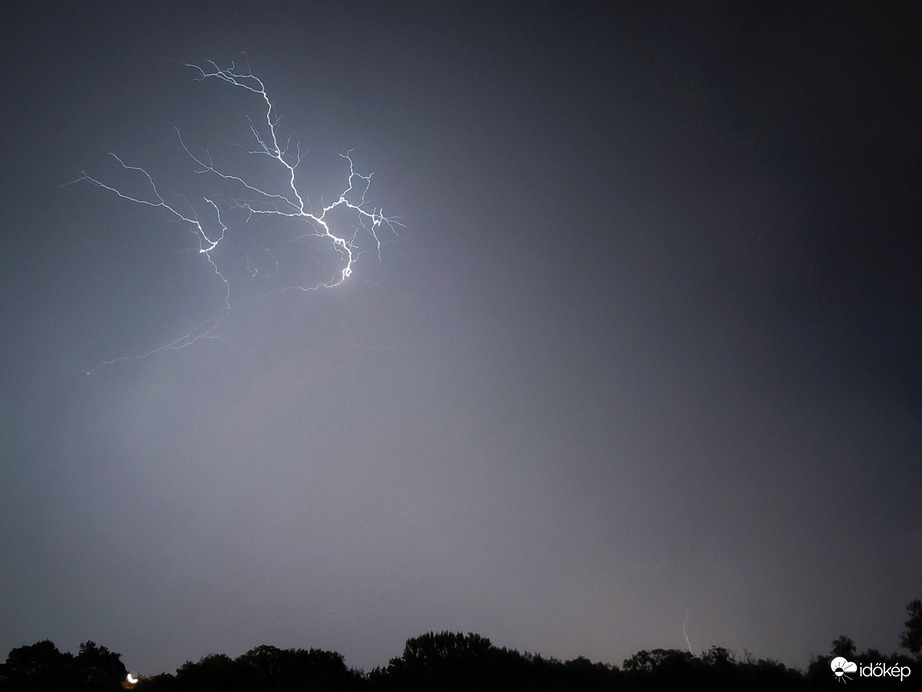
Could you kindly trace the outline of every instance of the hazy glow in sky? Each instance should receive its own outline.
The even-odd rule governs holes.
[[[338,650],[350,665],[370,669],[399,654],[405,639],[432,630],[478,632],[502,647],[617,663],[641,649],[721,646],[801,666],[844,633],[864,647],[896,650],[906,602],[921,595],[922,373],[922,249],[918,233],[922,104],[917,31],[896,9],[795,3],[761,12],[718,4],[462,3],[225,4],[219,14],[185,3],[71,5],[12,1],[0,8],[11,64],[4,93],[11,137],[3,160],[0,334],[4,364],[0,371],[0,652],[47,638],[66,651],[89,639],[115,650],[136,674],[156,674],[214,651],[236,656],[260,644]],[[244,53],[273,98],[272,121],[258,95],[216,78],[197,81],[189,65],[227,64]],[[155,200],[145,175],[121,167],[107,152],[145,171],[176,215],[89,185],[64,185],[83,170],[134,199]],[[321,216],[351,247],[356,269],[333,291],[282,290],[340,282],[350,254],[316,222]],[[282,140],[302,143],[295,198],[288,168],[273,157]],[[104,361],[146,353],[183,335],[218,337],[93,369]],[[386,225],[380,208],[401,215],[400,237],[377,248]],[[369,191],[360,175],[339,208],[349,172],[376,172]]]

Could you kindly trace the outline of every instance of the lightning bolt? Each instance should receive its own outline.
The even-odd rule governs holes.
[[[687,648],[690,654],[694,656],[696,655],[692,649],[689,637],[687,633],[687,626],[689,619],[689,612],[687,608],[685,608],[685,618],[682,625],[682,633],[684,638],[686,642]]]
[[[165,199],[152,176],[142,167],[128,164],[115,153],[109,153],[130,176],[140,179],[147,191],[146,195],[130,194],[83,171],[70,183],[87,182],[129,202],[161,210],[178,222],[187,226],[198,243],[198,250],[224,287],[224,301],[209,317],[173,341],[138,355],[123,356],[103,362],[87,374],[118,362],[143,359],[158,353],[183,349],[205,339],[220,338],[216,332],[233,307],[231,283],[216,261],[216,251],[230,232],[225,217],[244,211],[245,223],[257,217],[282,217],[304,225],[304,231],[282,244],[302,242],[315,237],[338,253],[340,262],[328,279],[307,285],[295,284],[280,290],[310,291],[339,286],[353,274],[355,264],[364,247],[360,237],[370,239],[380,263],[382,243],[397,239],[397,227],[403,227],[397,217],[386,217],[381,208],[369,206],[366,200],[373,174],[363,175],[355,170],[351,150],[339,154],[348,171],[344,185],[336,198],[315,212],[308,201],[309,197],[300,189],[298,169],[303,159],[300,143],[280,139],[279,119],[264,83],[247,65],[240,69],[234,61],[226,69],[209,60],[204,67],[187,63],[183,65],[196,72],[195,81],[218,80],[250,94],[259,102],[261,114],[257,121],[249,120],[249,129],[252,140],[248,154],[269,159],[270,165],[280,172],[285,183],[274,188],[257,185],[242,174],[224,170],[215,164],[210,154],[195,154],[185,142],[179,129],[175,128],[181,149],[193,163],[196,174],[218,181],[237,192],[230,196],[201,196],[208,218],[200,218],[186,199],[182,198],[189,209]],[[337,209],[355,218],[351,235],[335,229],[331,217]],[[247,258],[247,268],[252,278],[257,278],[260,269]],[[278,267],[278,260],[269,247],[263,249]]]

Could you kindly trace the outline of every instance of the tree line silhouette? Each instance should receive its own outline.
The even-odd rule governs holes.
[[[341,654],[317,649],[283,649],[263,644],[234,659],[224,654],[210,654],[195,662],[187,661],[172,674],[165,673],[133,681],[118,654],[91,641],[82,643],[76,655],[58,650],[50,640],[12,649],[0,669],[0,692],[46,692],[54,690],[81,692],[116,692],[123,689],[136,689],[140,692],[346,692],[499,691],[544,692],[699,689],[712,690],[806,690],[829,689],[848,678],[836,675],[830,665],[835,657],[909,668],[912,673],[901,681],[891,676],[862,677],[858,690],[898,690],[922,689],[922,601],[917,599],[906,605],[909,616],[899,643],[913,655],[884,654],[871,648],[859,654],[852,639],[843,635],[832,642],[832,655],[814,657],[805,672],[773,660],[755,659],[749,654],[740,659],[727,649],[715,645],[699,656],[677,649],[642,650],[625,660],[620,668],[581,657],[567,661],[495,646],[487,638],[472,633],[432,632],[407,640],[402,655],[367,673],[347,666]]]

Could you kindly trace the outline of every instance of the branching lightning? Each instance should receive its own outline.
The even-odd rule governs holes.
[[[220,181],[238,192],[230,196],[201,196],[209,217],[202,220],[183,196],[184,205],[164,199],[153,177],[142,167],[128,164],[115,153],[110,154],[129,175],[139,177],[148,191],[147,195],[128,194],[115,184],[109,184],[83,171],[73,183],[84,181],[113,193],[124,200],[164,211],[176,221],[188,226],[212,271],[223,284],[224,302],[205,320],[171,342],[139,355],[125,356],[105,361],[88,373],[121,361],[143,359],[163,351],[183,349],[203,339],[218,338],[217,330],[232,308],[231,282],[219,266],[215,253],[231,231],[224,219],[233,212],[244,212],[244,224],[258,217],[283,217],[304,224],[304,232],[285,242],[298,242],[315,237],[338,253],[339,263],[328,279],[307,285],[290,285],[281,290],[309,291],[339,286],[353,274],[355,263],[369,240],[380,262],[382,244],[396,238],[400,223],[396,217],[385,216],[381,208],[369,206],[366,200],[373,174],[363,175],[355,170],[351,150],[340,154],[348,170],[345,184],[336,199],[314,212],[305,192],[300,189],[298,169],[304,156],[299,142],[281,141],[278,117],[264,83],[248,68],[238,68],[235,62],[225,69],[210,60],[205,67],[186,63],[186,67],[196,72],[195,81],[220,80],[233,87],[248,92],[260,102],[261,117],[256,121],[248,120],[252,143],[246,153],[259,157],[267,157],[286,182],[276,187],[257,185],[243,173],[226,171],[214,163],[210,154],[195,154],[187,145],[177,127],[176,134],[183,152],[194,164],[194,173]],[[350,235],[336,229],[330,215],[335,210],[341,210],[356,219]],[[254,278],[261,272],[247,259],[247,269]],[[278,265],[278,261],[269,247],[262,250]]]

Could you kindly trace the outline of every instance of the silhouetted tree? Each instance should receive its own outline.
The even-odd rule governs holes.
[[[909,615],[909,619],[904,623],[906,630],[900,634],[900,645],[908,650],[917,656],[922,656],[922,600],[916,599],[905,606]]]
[[[149,677],[141,677],[135,689],[139,692],[177,692],[181,689],[174,675],[166,673],[162,673],[155,676]]]
[[[493,646],[489,639],[473,633],[468,634],[444,632],[436,634],[431,632],[424,635],[407,640],[401,659],[395,659],[400,667],[420,670],[442,666],[446,664],[455,665],[472,662],[487,655]]]
[[[439,689],[448,691],[477,690],[485,692],[496,690],[551,689],[547,687],[527,686],[526,681],[533,679],[534,666],[517,651],[494,647],[489,639],[479,635],[444,632],[430,633],[407,640],[402,657],[391,660],[386,670],[373,672],[369,679],[373,688],[398,691]]]
[[[240,673],[246,675],[249,684],[255,689],[266,689],[271,684],[276,684],[280,683],[291,675],[290,667],[285,660],[285,652],[276,647],[268,645],[261,645],[238,657],[236,661],[240,668]]]
[[[236,690],[243,691],[247,689],[246,671],[225,654],[208,654],[195,663],[188,661],[178,668],[176,672],[176,681],[180,690],[197,690],[203,692],[228,692]]]
[[[857,649],[854,641],[849,637],[845,635],[841,635],[832,642],[832,654],[836,657],[843,657],[851,661],[855,656]]]
[[[735,675],[723,678],[724,684],[718,689],[744,689],[748,692],[753,692],[783,690],[790,692],[807,688],[807,680],[801,671],[787,667],[780,662],[770,659],[750,660],[735,665]]]
[[[262,645],[251,650],[237,658],[235,662],[240,666],[240,674],[245,675],[252,690],[299,690],[306,689],[329,690],[343,690],[354,689],[365,681],[361,674],[347,667],[341,654],[317,649],[280,649],[274,646]]]
[[[689,686],[700,677],[696,669],[704,667],[704,663],[689,652],[675,649],[658,649],[650,651],[642,650],[624,661],[622,668],[626,678],[635,688],[644,690],[677,689]]]
[[[4,689],[13,692],[44,692],[51,690],[72,688],[74,681],[74,669],[73,656],[69,653],[61,653],[50,640],[44,640],[29,646],[18,647],[11,650],[3,667]]]
[[[622,668],[626,673],[651,672],[667,669],[674,669],[687,667],[695,657],[690,652],[673,649],[662,649],[658,648],[651,651],[641,650],[628,659],[624,661]]]
[[[702,661],[709,666],[720,667],[728,667],[736,664],[737,662],[733,654],[727,649],[716,645],[711,647],[701,655]]]
[[[606,690],[611,690],[616,683],[621,681],[620,671],[616,668],[602,663],[594,663],[582,655],[574,659],[566,662],[561,665],[560,685],[548,689],[575,690],[590,692]]]
[[[80,644],[80,650],[74,661],[76,675],[84,690],[88,690],[103,692],[107,690],[119,690],[127,674],[127,670],[121,660],[119,653],[109,651],[105,646],[100,646],[91,640]]]
[[[483,668],[487,663],[486,659],[492,647],[490,640],[479,635],[446,632],[436,633],[431,632],[415,638],[407,639],[402,657],[392,659],[386,669],[391,683],[398,689],[433,689],[458,690],[465,689],[483,678]]]

